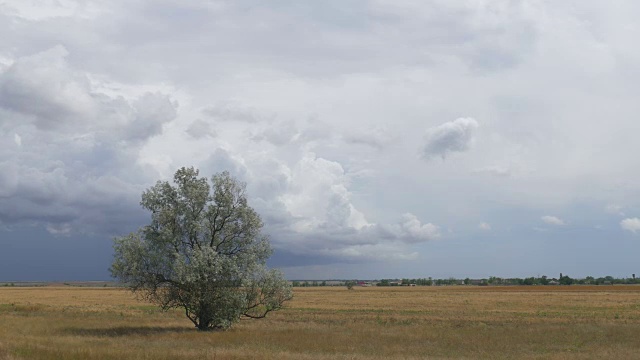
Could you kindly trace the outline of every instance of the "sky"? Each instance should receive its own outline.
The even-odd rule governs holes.
[[[108,280],[113,240],[149,223],[151,215],[139,206],[141,193],[159,180],[169,180],[179,167],[194,166],[206,177],[225,170],[246,183],[250,204],[261,216],[275,252],[268,265],[281,268],[289,279],[463,278],[547,276],[629,276],[640,271],[640,131],[638,89],[640,82],[639,1],[375,0],[277,1],[153,0],[0,0],[0,280]]]

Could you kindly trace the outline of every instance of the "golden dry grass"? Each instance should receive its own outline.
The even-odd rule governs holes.
[[[548,287],[443,287],[359,288],[349,291],[345,288],[298,288],[287,308],[259,321],[245,320],[227,332],[199,333],[179,310],[163,313],[151,305],[137,301],[126,290],[109,288],[48,287],[32,288],[0,288],[0,359],[229,359],[252,358],[291,359],[420,359],[424,358],[515,359],[640,359],[640,286],[584,287]]]

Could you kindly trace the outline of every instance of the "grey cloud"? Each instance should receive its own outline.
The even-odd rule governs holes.
[[[116,234],[140,219],[141,212],[138,203],[143,184],[148,182],[146,174],[137,164],[140,149],[149,139],[162,133],[163,125],[177,118],[177,103],[165,94],[147,93],[135,98],[108,95],[95,90],[85,75],[67,62],[69,54],[63,47],[57,47],[18,59],[0,75],[0,114],[3,120],[0,126],[0,138],[6,139],[13,138],[13,146],[0,148],[0,183],[3,200],[0,204],[0,221],[7,226],[26,224],[41,224],[52,234],[67,235],[72,232]]]
[[[106,141],[111,142],[125,140],[131,145],[141,144],[149,138],[161,133],[162,125],[175,119],[177,103],[166,95],[158,93],[147,93],[132,101],[119,97],[112,97],[95,91],[85,75],[73,69],[67,62],[68,51],[63,46],[57,46],[48,50],[21,58],[0,75],[0,108],[8,111],[6,124],[18,127],[27,123],[33,123],[40,135],[55,134],[48,141],[60,141],[60,134],[65,137],[69,134],[86,136],[88,132],[95,142]]]
[[[463,3],[452,5],[446,2],[431,3],[368,1],[349,4],[342,2],[308,2],[286,1],[268,4],[254,1],[193,1],[188,3],[171,1],[128,1],[116,0],[93,7],[98,9],[88,18],[79,18],[80,11],[37,21],[21,21],[20,25],[9,29],[15,36],[5,36],[6,48],[32,49],[36,46],[53,46],[63,39],[67,49],[74,54],[72,61],[90,72],[109,75],[112,79],[125,83],[140,82],[179,84],[183,88],[208,89],[215,83],[246,81],[290,77],[302,79],[324,79],[365,72],[372,73],[398,67],[433,67],[443,61],[461,61],[473,69],[491,68],[495,72],[522,61],[522,55],[534,49],[536,33],[525,7],[518,5],[493,7]],[[105,61],[105,59],[126,59],[126,61]]]
[[[51,170],[31,168],[20,166],[16,169],[18,180],[10,192],[3,195],[5,200],[0,208],[0,221],[6,225],[35,224],[45,224],[52,234],[67,234],[71,232],[119,234],[119,229],[131,228],[131,224],[140,220],[142,214],[138,204],[141,188],[113,178],[99,177],[84,177],[74,169],[61,164],[56,168]]]
[[[15,192],[19,182],[18,173],[18,164],[12,161],[7,160],[0,162],[0,197],[8,196],[14,192]]]
[[[312,141],[324,140],[332,138],[334,129],[333,130],[332,125],[323,120],[316,116],[310,116],[306,121],[304,128],[301,132],[301,140]]]
[[[508,177],[512,176],[513,171],[511,168],[504,166],[497,165],[493,165],[491,166],[487,166],[482,168],[476,169],[472,172],[482,174],[489,174],[498,177]]]
[[[389,129],[384,128],[380,127],[376,127],[376,128],[365,130],[359,132],[355,132],[344,137],[344,138],[348,143],[365,145],[381,150],[390,143],[393,139],[393,137],[390,133]]]
[[[292,120],[288,122],[268,123],[265,128],[261,130],[256,134],[252,136],[252,140],[259,141],[265,140],[272,144],[276,146],[282,146],[287,144],[294,140],[299,133],[295,124]]]
[[[383,226],[373,226],[358,230],[351,228],[319,228],[315,231],[306,233],[278,230],[278,237],[272,236],[272,241],[277,251],[285,251],[293,255],[303,255],[313,259],[309,265],[316,263],[358,262],[369,261],[382,261],[392,259],[415,260],[416,253],[412,250],[411,245],[417,242],[399,240],[396,232],[391,232]]]
[[[352,262],[352,259],[336,259],[335,257],[325,256],[320,256],[317,254],[308,254],[292,252],[285,248],[276,248],[267,262],[268,266],[279,267],[301,266],[308,267],[306,266],[325,265],[347,262]],[[293,278],[299,278],[299,274],[293,276]]]
[[[283,195],[288,189],[290,176],[288,167],[280,160],[269,157],[264,157],[252,161],[248,166],[250,167],[251,177],[248,187],[253,196],[264,201],[270,201]],[[272,201],[269,206],[275,206],[279,211],[284,208],[281,201]]]
[[[423,150],[423,156],[427,159],[438,156],[445,158],[451,153],[456,152],[463,152],[468,150],[473,139],[475,131],[478,127],[478,122],[472,118],[459,118],[457,119],[432,128],[428,129],[425,136],[425,144]]]
[[[202,114],[203,114],[218,121],[232,121],[250,123],[255,123],[263,119],[263,116],[254,108],[240,103],[236,101],[227,101],[225,102],[221,102],[211,106],[202,109]]]
[[[468,65],[470,69],[484,72],[491,71],[499,71],[519,65],[535,48],[538,36],[534,12],[523,3],[516,2],[494,6],[485,2],[426,2],[388,1],[373,1],[371,9],[378,17],[382,29],[398,29],[393,33],[405,35],[406,52],[416,51],[427,48],[434,57],[426,60],[431,63],[442,54],[457,56],[460,61]]]
[[[70,234],[72,230],[72,226],[70,224],[66,223],[61,223],[59,224],[49,224],[46,226],[46,230],[53,235],[68,235]]]
[[[246,181],[247,175],[247,169],[242,163],[232,157],[230,153],[226,150],[218,147],[204,162],[201,167],[200,171],[203,176],[209,177],[214,174],[224,171],[229,171],[230,174],[242,181]]]
[[[144,141],[151,137],[161,133],[163,124],[167,123],[175,119],[177,115],[177,102],[173,101],[168,95],[147,93],[135,100],[132,105],[135,115],[128,123],[127,127],[123,132],[123,137],[134,142]]]
[[[19,59],[0,75],[0,105],[6,109],[26,114],[33,116],[38,127],[48,129],[60,127],[70,122],[77,121],[79,116],[86,115],[93,111],[93,100],[89,90],[89,83],[87,78],[73,72],[68,68],[65,58],[68,54],[67,50],[61,46],[57,46],[52,49]]]
[[[89,18],[63,16],[35,21],[22,21],[19,27],[20,39],[29,39],[29,45],[22,45],[9,38],[7,48],[29,46],[33,43],[48,46],[62,37],[69,50],[82,55],[82,61],[89,71],[100,73],[109,73],[120,81],[142,80],[163,81],[170,79],[183,84],[203,84],[229,76],[237,76],[237,69],[249,68],[248,77],[256,73],[273,71],[305,77],[328,77],[361,72],[373,72],[398,65],[409,66],[433,66],[444,57],[454,56],[474,69],[490,69],[494,71],[518,64],[535,46],[537,31],[525,6],[518,5],[490,7],[464,3],[425,3],[372,1],[353,4],[326,2],[303,3],[292,1],[269,4],[254,1],[222,2],[194,1],[189,3],[168,1],[112,1],[102,6]],[[128,58],[126,67],[103,61],[103,58]],[[157,64],[158,58],[181,66],[162,67]],[[105,44],[88,51],[87,43]]]
[[[213,138],[217,136],[216,131],[212,127],[210,123],[202,120],[198,119],[193,121],[185,131],[187,134],[196,139],[200,139],[202,138],[209,137]]]

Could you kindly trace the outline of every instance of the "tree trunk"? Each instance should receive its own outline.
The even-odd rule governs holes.
[[[197,327],[199,331],[206,331],[210,330],[209,325],[209,321],[205,321],[201,320],[198,324]]]

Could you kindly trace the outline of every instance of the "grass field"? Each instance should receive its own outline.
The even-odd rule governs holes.
[[[295,288],[295,299],[285,309],[262,320],[244,320],[227,332],[198,333],[180,311],[160,312],[153,306],[135,300],[129,292],[115,288],[55,287],[21,288],[0,288],[0,359],[225,359],[248,358],[297,359],[420,359],[424,358],[511,359],[640,359],[640,286],[500,287],[458,287],[357,288],[350,291],[343,287]]]

